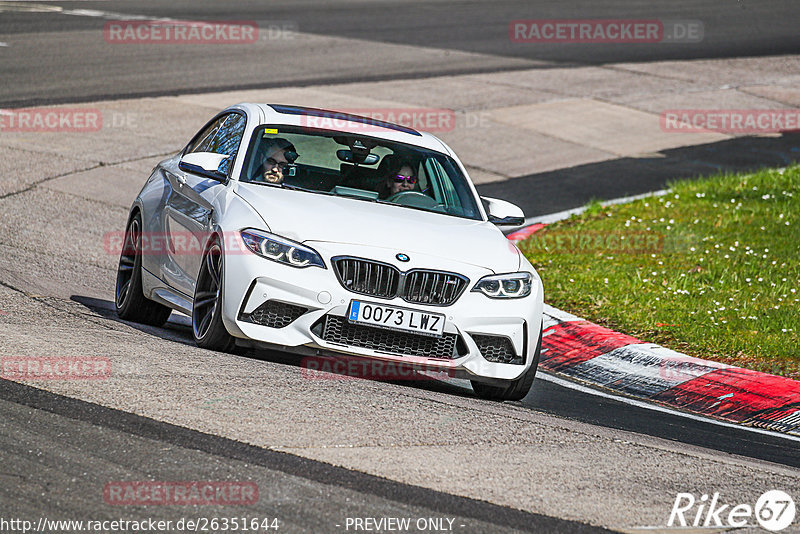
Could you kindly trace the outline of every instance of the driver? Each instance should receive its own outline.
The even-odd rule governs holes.
[[[256,171],[253,180],[276,184],[282,183],[285,177],[286,171],[290,164],[294,162],[298,156],[294,147],[291,142],[283,138],[272,138],[264,141],[260,149],[262,153],[263,161]]]
[[[410,161],[389,155],[383,157],[387,162],[382,173],[383,179],[378,189],[379,199],[384,200],[402,192],[414,190],[418,180],[416,174]]]

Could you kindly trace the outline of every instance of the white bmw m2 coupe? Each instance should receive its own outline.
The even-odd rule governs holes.
[[[542,340],[543,287],[537,272],[496,226],[523,224],[523,211],[508,202],[479,196],[457,156],[439,138],[403,126],[334,111],[282,105],[242,104],[225,109],[205,125],[182,151],[158,164],[132,205],[125,232],[116,285],[116,309],[122,319],[156,325],[164,324],[173,309],[191,316],[195,343],[210,350],[231,351],[238,347],[262,347],[330,358],[356,357],[414,366],[470,380],[477,395],[488,399],[519,400],[528,393],[536,372]]]

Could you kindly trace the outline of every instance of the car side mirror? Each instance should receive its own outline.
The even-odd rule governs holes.
[[[221,182],[226,182],[227,176],[222,172],[218,170],[223,161],[231,157],[227,155],[208,152],[195,152],[193,153],[185,154],[181,159],[178,166],[181,170],[209,178]]]
[[[484,202],[487,209],[489,222],[501,226],[519,226],[525,223],[525,217],[523,211],[517,206],[509,202],[503,200],[486,197],[480,197]]]

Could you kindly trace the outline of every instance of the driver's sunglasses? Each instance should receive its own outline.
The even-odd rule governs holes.
[[[285,170],[288,168],[289,164],[285,162],[279,162],[273,158],[269,157],[266,161],[267,164],[271,167],[273,167],[278,166],[281,170]]]
[[[413,176],[406,176],[399,174],[394,177],[394,181],[397,183],[401,183],[405,181],[410,184],[412,185],[416,184],[417,180],[417,177]]]

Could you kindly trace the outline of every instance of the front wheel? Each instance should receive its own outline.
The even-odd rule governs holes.
[[[197,280],[193,303],[192,318],[192,329],[194,340],[199,347],[224,352],[232,352],[235,347],[235,340],[227,331],[222,321],[222,300],[224,259],[221,246],[219,241],[216,237],[208,247],[203,258]]]
[[[534,356],[534,360],[529,368],[522,376],[515,380],[508,381],[508,385],[496,386],[475,381],[471,381],[474,392],[477,396],[484,399],[501,401],[508,400],[521,400],[527,395],[533,383],[537,370],[541,352],[542,336],[542,328],[540,328],[540,333]]]

